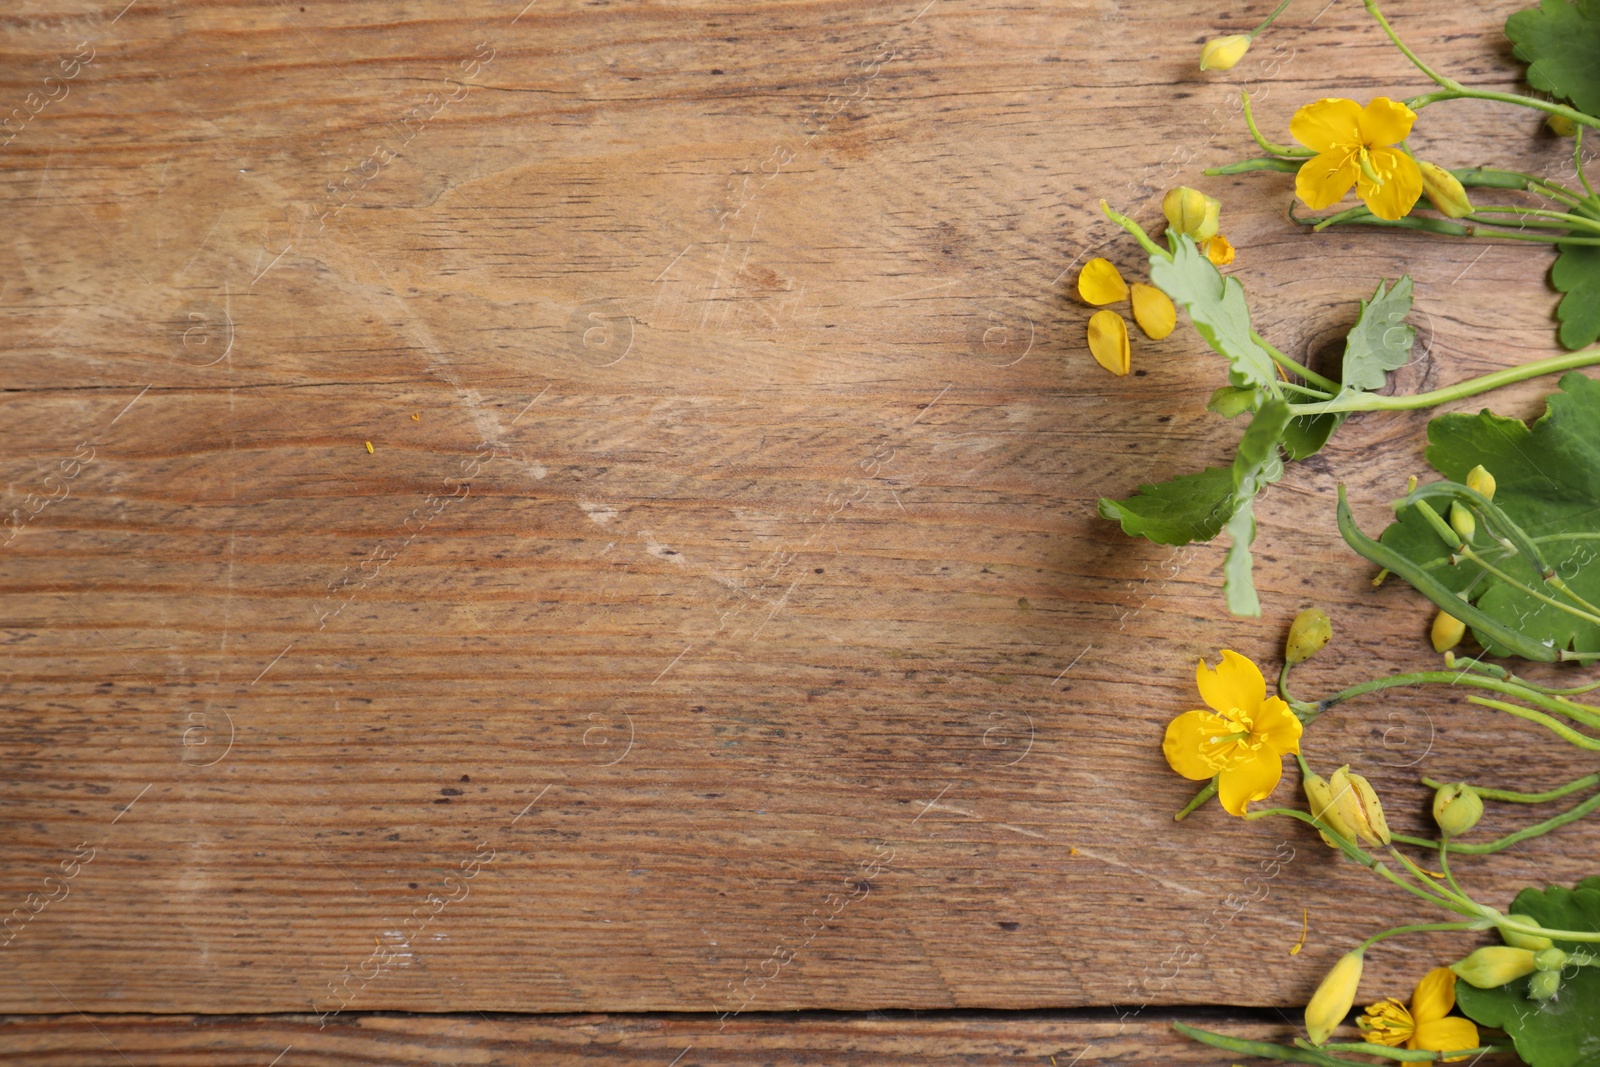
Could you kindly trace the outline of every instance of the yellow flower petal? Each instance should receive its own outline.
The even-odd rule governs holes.
[[[1230,650],[1221,652],[1222,661],[1214,671],[1202,661],[1197,666],[1196,683],[1203,700],[1212,709],[1224,713],[1237,709],[1247,715],[1253,716],[1261,706],[1265,693],[1265,680],[1260,670],[1250,659]]]
[[[1312,209],[1318,210],[1329,207],[1339,202],[1357,182],[1360,172],[1356,148],[1333,148],[1306,161],[1298,170],[1296,180],[1296,195]]]
[[[1131,355],[1126,321],[1116,311],[1102,310],[1091,316],[1088,325],[1088,345],[1096,361],[1107,370],[1119,376],[1128,375],[1131,365]]]
[[[1252,733],[1262,739],[1267,747],[1279,754],[1295,754],[1299,752],[1299,741],[1303,728],[1301,722],[1294,714],[1286,703],[1277,696],[1271,696],[1264,701],[1254,719]]]
[[[1421,196],[1423,187],[1421,172],[1414,159],[1395,148],[1376,148],[1369,151],[1368,156],[1373,169],[1384,179],[1381,184],[1374,183],[1358,170],[1358,194],[1372,212],[1379,217],[1392,222],[1408,214]]]
[[[1088,303],[1095,306],[1104,306],[1128,298],[1129,289],[1115,266],[1104,258],[1096,257],[1087,262],[1082,269],[1078,281],[1078,294]]]
[[[1208,258],[1214,265],[1219,267],[1231,264],[1235,258],[1235,250],[1226,237],[1219,233],[1206,242],[1205,252]]]
[[[1132,307],[1135,320],[1146,335],[1154,340],[1163,339],[1172,332],[1176,324],[1176,311],[1173,303],[1161,289],[1140,283],[1134,283],[1131,290]]]
[[[1177,773],[1191,780],[1204,780],[1212,778],[1222,770],[1224,763],[1216,754],[1230,747],[1231,743],[1217,743],[1214,739],[1227,734],[1233,728],[1227,721],[1211,712],[1196,710],[1177,716],[1168,724],[1163,743],[1163,752],[1169,764]]]
[[[1469,1020],[1455,1015],[1423,1023],[1419,1023],[1414,1034],[1408,1043],[1408,1048],[1441,1052],[1472,1049],[1480,1046],[1480,1038],[1476,1026]],[[1444,1062],[1459,1062],[1471,1058],[1464,1056],[1447,1058]]]
[[[1290,134],[1304,146],[1319,154],[1338,147],[1348,147],[1363,143],[1361,136],[1363,109],[1353,99],[1325,98],[1298,108],[1290,123]],[[1375,114],[1374,123],[1379,120]]]
[[[1414,111],[1402,103],[1383,97],[1373,98],[1359,114],[1359,142],[1370,147],[1398,144],[1407,138],[1417,117]]]
[[[1282,776],[1282,756],[1264,746],[1255,752],[1247,755],[1220,772],[1218,797],[1222,807],[1232,815],[1244,816],[1250,802],[1266,799],[1273,792]]]
[[[1446,1017],[1455,1005],[1455,994],[1456,976],[1449,968],[1441,967],[1430,970],[1417,985],[1411,1001],[1411,1015],[1419,1025]],[[1468,1048],[1474,1046],[1466,1045],[1458,1048]]]

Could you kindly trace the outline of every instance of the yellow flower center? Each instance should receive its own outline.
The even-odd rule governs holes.
[[[1264,743],[1265,739],[1253,731],[1253,717],[1235,706],[1219,716],[1232,728],[1232,732],[1211,736],[1210,745],[1220,746],[1206,756],[1207,761],[1220,770],[1243,758],[1246,754],[1258,750]]]
[[[1367,147],[1363,146],[1358,149],[1358,165],[1363,176],[1370,182],[1377,186],[1381,186],[1388,176],[1378,170]]]
[[[1408,1009],[1394,998],[1388,998],[1384,1001],[1368,1006],[1367,1013],[1358,1017],[1358,1025],[1365,1040],[1373,1044],[1397,1047],[1407,1042],[1415,1031],[1415,1024]]]

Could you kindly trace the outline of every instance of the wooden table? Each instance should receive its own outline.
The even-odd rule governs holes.
[[[26,1063],[280,1063],[1230,1063],[1171,1034],[1173,1018],[1284,1041],[1326,967],[1359,939],[1417,910],[1289,824],[1237,822],[1213,807],[1173,823],[1191,792],[1158,751],[1165,721],[1195,704],[1193,664],[1226,646],[1273,664],[1292,614],[1321,603],[1339,634],[1298,683],[1309,694],[1427,662],[1428,604],[1396,582],[1379,589],[1334,530],[1333,488],[1343,481],[1370,530],[1421,460],[1426,413],[1360,416],[1261,502],[1260,620],[1225,615],[1216,546],[1174,549],[1128,540],[1094,514],[1097,498],[1229,456],[1238,429],[1203,410],[1222,370],[1186,325],[1161,343],[1135,338],[1134,375],[1114,379],[1088,358],[1075,268],[1100,253],[1139,278],[1137,248],[1095,209],[1102,196],[1154,224],[1165,188],[1186,181],[1219,194],[1260,330],[1291,354],[1312,357],[1337,340],[1380,277],[1414,276],[1421,338],[1403,392],[1554,352],[1542,250],[1294,228],[1287,175],[1205,180],[1200,168],[1251,154],[1235,90],[1251,87],[1270,131],[1316,96],[1414,95],[1423,85],[1354,2],[1300,4],[1228,75],[1194,69],[1204,38],[1251,27],[1271,5],[923,1],[726,4],[696,0],[263,0],[222,4],[29,0],[2,17],[5,106],[53,94],[0,151],[7,224],[0,278],[6,343],[0,439],[6,510],[30,494],[53,498],[0,554],[4,652],[3,900],[20,902],[77,855],[76,876],[3,949],[0,1046]],[[1536,733],[1432,691],[1357,703],[1318,723],[1306,746],[1320,766],[1356,763],[1383,793],[1396,826],[1427,833],[1425,774],[1503,782],[1537,758],[1552,785],[1587,769]],[[1394,2],[1396,26],[1438,65],[1471,84],[1518,85],[1499,21],[1522,4]],[[1432,108],[1411,144],[1439,162],[1559,164],[1564,145],[1485,105]],[[1597,831],[1580,825],[1461,870],[1486,901],[1592,873]],[[1373,951],[1363,993],[1400,995],[1462,942],[1420,936]],[[1497,393],[1496,410],[1531,417],[1552,381]]]

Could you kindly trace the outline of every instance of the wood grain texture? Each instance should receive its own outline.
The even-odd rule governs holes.
[[[111,1061],[136,1066],[259,1067],[270,1062],[301,1067],[458,1063],[562,1067],[600,1063],[646,1067],[739,1067],[920,1065],[973,1067],[1020,1063],[1062,1067],[1072,1064],[1144,1065],[1154,1062],[1184,1067],[1222,1063],[1228,1054],[1195,1043],[1172,1030],[1173,1014],[1159,1011],[1154,1018],[1086,1018],[1074,1013],[877,1013],[867,1016],[809,1013],[754,1013],[720,1028],[716,1021],[675,1015],[583,1015],[536,1017],[483,1014],[412,1016],[354,1014],[320,1030],[312,1016],[0,1016],[0,1032],[14,1053],[51,1067],[87,1067]],[[1182,1016],[1193,1025],[1249,1040],[1288,1041],[1294,1032],[1289,1026],[1219,1013],[1203,1015]],[[1483,1067],[1505,1062],[1490,1057],[1477,1061]]]
[[[1295,13],[1225,80],[1192,70],[1204,37],[1253,24],[1261,9],[1209,16],[1204,5],[796,2],[244,1],[105,9],[32,2],[0,20],[0,93],[20,102],[85,41],[94,57],[0,152],[8,238],[1,252],[3,506],[65,487],[0,553],[4,651],[1,899],[20,905],[82,847],[94,855],[2,951],[0,1007],[10,1012],[691,1011],[1300,1003],[1353,941],[1417,912],[1291,826],[1169,816],[1193,792],[1164,765],[1157,743],[1166,720],[1193,705],[1194,661],[1229,646],[1270,663],[1295,610],[1322,603],[1341,635],[1298,684],[1308,695],[1428,661],[1426,604],[1395,582],[1376,592],[1333,526],[1333,487],[1343,481],[1369,530],[1422,460],[1424,413],[1355,418],[1325,454],[1295,467],[1259,506],[1260,621],[1225,617],[1217,549],[1131,543],[1094,514],[1095,499],[1229,456],[1238,430],[1203,411],[1221,371],[1188,330],[1135,346],[1135,376],[1109,378],[1086,355],[1073,265],[1097,250],[1134,273],[1136,250],[1095,212],[1102,195],[1152,221],[1165,187],[1187,179],[1219,193],[1261,331],[1294,356],[1316,357],[1383,276],[1416,278],[1421,342],[1397,389],[1429,388],[1552,351],[1543,251],[1349,233],[1309,237],[1286,222],[1286,177],[1202,181],[1199,168],[1249,154],[1232,90],[1248,84],[1274,131],[1308,98],[1420,91],[1355,3]],[[1396,828],[1426,830],[1421,774],[1548,786],[1589,770],[1536,732],[1435,692],[1358,703],[1318,722],[1306,748],[1321,764],[1357,763],[1385,795]],[[1513,86],[1501,4],[1392,4],[1400,32],[1464,82]],[[1474,103],[1431,108],[1411,144],[1437,162],[1561,167],[1562,145]],[[1592,873],[1597,831],[1581,826],[1460,869],[1486,902]],[[1371,953],[1370,988],[1399,995],[1461,942],[1421,937]],[[1536,415],[1546,380],[1497,395],[1498,411]],[[1536,817],[1493,810],[1486,832]]]

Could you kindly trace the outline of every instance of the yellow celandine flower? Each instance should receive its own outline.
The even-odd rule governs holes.
[[[1409,1010],[1393,997],[1372,1005],[1356,1020],[1366,1042],[1379,1045],[1437,1052],[1467,1050],[1479,1047],[1480,1038],[1476,1026],[1468,1019],[1449,1015],[1455,1004],[1455,975],[1449,968],[1437,968],[1428,972],[1414,990]],[[1470,1057],[1452,1057],[1444,1062],[1459,1062]]]
[[[1211,710],[1193,710],[1176,717],[1167,728],[1162,749],[1171,768],[1192,781],[1217,777],[1219,799],[1224,809],[1235,816],[1245,816],[1249,803],[1269,797],[1281,779],[1283,755],[1298,754],[1302,725],[1282,698],[1266,695],[1266,679],[1251,660],[1231,650],[1222,650],[1222,663],[1213,671],[1202,659],[1197,668],[1196,683],[1203,700]]]
[[[1380,96],[1363,108],[1350,99],[1326,98],[1300,108],[1291,119],[1290,132],[1298,142],[1317,153],[1298,169],[1296,193],[1311,209],[1323,209],[1339,203],[1354,185],[1361,199],[1376,217],[1391,221],[1407,216],[1423,192],[1422,174],[1414,158],[1394,146],[1407,139],[1417,115],[1408,106]]]

